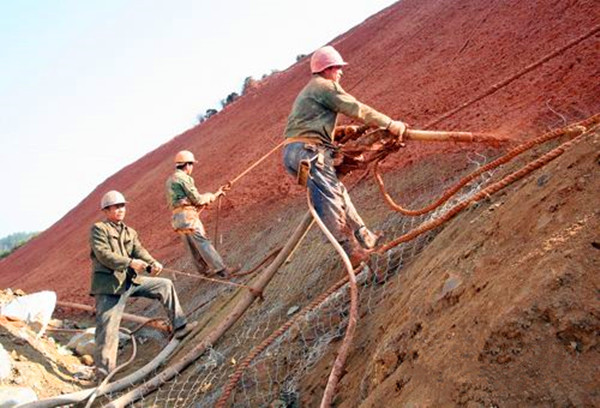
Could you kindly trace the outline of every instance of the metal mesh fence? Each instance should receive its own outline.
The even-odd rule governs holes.
[[[235,326],[190,367],[158,390],[137,402],[135,406],[180,407],[210,407],[215,405],[235,368],[248,354],[250,350],[346,274],[338,256],[319,229],[314,225],[295,253],[275,276],[264,292],[264,300],[255,302]],[[228,405],[235,407],[290,407],[311,406],[308,400],[315,387],[305,384],[314,369],[330,362],[323,356],[331,356],[337,347],[336,342],[344,336],[348,318],[349,296],[348,286],[344,285],[313,310],[301,317],[283,334],[254,359],[241,378],[228,401]],[[305,197],[301,197],[274,215],[270,214],[253,225],[224,231],[226,237],[219,249],[227,259],[240,262],[246,265],[254,265],[274,248],[283,244],[299,222],[306,209]],[[486,173],[459,193],[456,199],[449,201],[434,212],[420,217],[407,217],[387,210],[373,184],[364,181],[351,193],[357,207],[373,229],[383,231],[386,237],[397,237],[436,217],[448,208],[478,191],[491,175]],[[434,237],[436,231],[431,231],[395,248],[379,258],[374,269],[379,270],[385,282],[375,283],[367,268],[363,268],[358,275],[360,298],[360,319],[367,319],[388,294],[390,281],[397,280],[402,271]],[[228,305],[235,301],[235,290],[218,284],[178,279],[178,288],[191,294],[187,302],[187,310],[192,311],[192,319],[219,321],[226,316]],[[436,186],[428,186],[429,195],[411,201],[415,208],[429,202],[456,180],[448,180]],[[467,171],[473,170],[486,161],[486,157],[463,154],[461,156]],[[397,196],[402,186],[402,179],[394,174],[387,174],[386,185],[393,196]],[[322,388],[317,387],[320,394],[327,378],[322,378]],[[203,341],[200,334],[191,343]],[[107,399],[114,399],[119,395],[110,395]]]

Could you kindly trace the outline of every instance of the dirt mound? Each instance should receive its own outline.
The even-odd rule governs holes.
[[[40,399],[76,391],[94,384],[90,380],[93,374],[93,369],[86,365],[65,346],[75,331],[70,322],[53,319],[49,324],[45,334],[38,337],[37,332],[40,328],[39,324],[35,323],[28,324],[22,321],[9,319],[4,316],[0,316],[0,342],[9,355],[11,368],[11,372],[9,376],[1,381],[2,385],[13,386],[30,387]],[[0,291],[0,304],[4,304],[14,300],[16,296],[10,291]]]

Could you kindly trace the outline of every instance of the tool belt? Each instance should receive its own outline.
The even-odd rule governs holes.
[[[172,212],[175,214],[191,210],[195,210],[196,211],[198,210],[196,206],[190,205],[183,205],[185,206],[181,206],[173,208]]]
[[[292,137],[284,139],[283,145],[285,146],[286,145],[299,142],[306,143],[304,144],[320,145],[322,144],[321,140],[315,137],[297,136],[299,137]]]
[[[176,208],[193,206],[192,202],[186,197],[185,197],[174,202],[172,206],[174,209]]]
[[[308,180],[310,176],[310,169],[312,165],[313,165],[320,169],[324,168],[325,162],[325,149],[321,146],[315,144],[309,143],[304,143],[304,149],[311,151],[316,153],[316,155],[309,159],[305,159],[300,161],[298,165],[297,176],[297,183],[302,186],[306,188]]]

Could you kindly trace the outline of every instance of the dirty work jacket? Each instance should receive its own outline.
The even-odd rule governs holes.
[[[183,171],[178,169],[166,180],[166,188],[167,200],[169,207],[173,209],[181,206],[182,201],[188,200],[189,201],[188,205],[199,206],[209,204],[215,200],[215,195],[211,193],[200,194],[195,186],[194,179]]]
[[[121,294],[127,290],[131,283],[139,283],[139,279],[128,266],[132,259],[140,259],[152,266],[156,261],[141,244],[136,231],[122,223],[117,224],[106,220],[93,224],[90,233],[90,240],[92,267],[93,274],[90,295],[102,294],[107,295]]]
[[[389,117],[358,101],[352,96],[343,90],[339,84],[315,74],[296,98],[291,112],[288,118],[285,134],[285,138],[302,137],[313,138],[317,141],[328,146],[332,145],[334,135],[333,131],[336,124],[338,113],[342,113],[350,117],[355,118],[368,125],[386,128],[392,121]]]
[[[171,224],[175,231],[184,234],[193,234],[197,232],[202,236],[206,236],[205,230],[203,225],[199,218],[197,207],[211,203],[216,199],[215,194],[211,193],[200,194],[195,187],[194,179],[183,171],[178,169],[166,180],[166,192],[168,205],[173,211]]]

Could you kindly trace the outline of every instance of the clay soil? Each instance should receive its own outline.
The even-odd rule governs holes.
[[[393,285],[379,313],[359,322],[359,333],[335,404],[341,406],[600,406],[600,381],[598,347],[600,310],[598,192],[598,136],[597,132],[552,164],[450,222]],[[350,63],[342,80],[343,87],[362,101],[419,129],[600,25],[597,0],[497,1],[403,0],[377,14],[332,41]],[[101,217],[96,207],[103,193],[113,188],[124,192],[130,202],[127,222],[139,232],[146,247],[168,266],[186,270],[190,263],[177,235],[172,232],[163,192],[164,180],[170,174],[173,154],[183,148],[194,151],[200,163],[194,175],[200,191],[214,191],[279,143],[292,101],[308,79],[308,59],[304,59],[282,72],[275,73],[206,122],[179,135],[107,179],[52,227],[0,263],[0,286],[33,290],[54,289],[61,300],[94,304],[87,294],[90,278],[87,239],[90,225]],[[479,131],[512,137],[516,143],[600,112],[600,36],[599,31],[434,126],[438,129]],[[219,226],[230,261],[245,263],[265,254],[255,250],[255,237],[268,233],[269,225],[306,210],[301,191],[284,173],[278,152],[233,186],[221,209]],[[459,177],[473,148],[465,145],[424,145],[413,143],[387,160],[384,167],[388,180],[407,178],[405,200],[416,200],[430,189]],[[176,284],[188,309],[201,303],[192,283],[181,280]],[[368,221],[381,219],[388,210],[378,197],[363,208]],[[312,387],[318,390],[328,371],[324,363],[321,372],[315,372]],[[214,231],[215,208],[203,213],[208,231]],[[145,302],[134,302],[131,311],[152,314]]]
[[[399,406],[598,406],[600,402],[600,291],[600,212],[598,208],[600,157],[600,130],[596,130],[571,151],[536,174],[466,211],[443,228],[419,258],[402,272],[399,279],[390,282],[390,291],[373,316],[362,321],[356,348],[361,351],[351,358],[338,405],[352,408],[359,400],[364,407]]]

